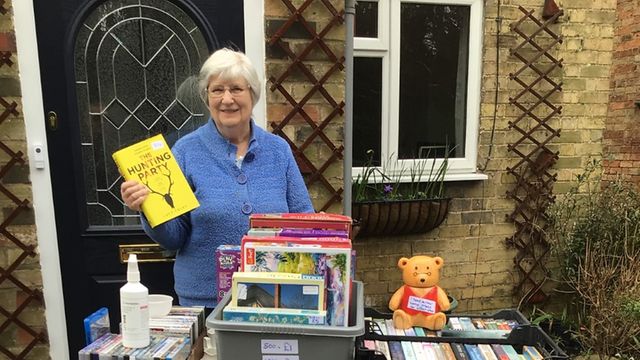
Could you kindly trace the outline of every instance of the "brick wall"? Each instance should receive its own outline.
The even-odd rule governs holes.
[[[12,0],[0,2],[0,270],[0,358],[48,359],[49,348],[46,343],[44,309],[42,298],[42,280],[37,249],[35,223],[31,206],[32,200],[32,188],[29,178],[29,170],[27,160],[25,126],[21,105],[21,94],[17,61],[12,9]]]
[[[365,282],[365,301],[367,306],[385,308],[390,296],[401,284],[400,273],[396,266],[399,257],[420,254],[437,254],[445,259],[440,285],[459,301],[459,311],[486,311],[517,306],[521,298],[513,295],[513,289],[519,276],[514,266],[515,250],[506,246],[505,239],[513,235],[515,227],[504,218],[515,209],[515,204],[506,198],[506,191],[514,188],[514,178],[506,173],[506,168],[515,164],[519,158],[507,150],[507,145],[515,142],[521,135],[508,128],[507,123],[521,113],[508,100],[523,88],[509,80],[509,73],[513,72],[522,64],[508,52],[519,40],[508,26],[523,15],[517,5],[536,10],[535,16],[541,18],[543,0],[502,1],[500,11],[502,23],[495,22],[498,13],[497,0],[489,0],[485,2],[481,112],[478,164],[490,178],[485,181],[448,183],[448,191],[453,199],[447,220],[438,228],[426,234],[387,239],[363,239],[354,245],[359,254],[357,277]],[[611,69],[616,0],[593,1],[556,1],[565,13],[551,29],[564,36],[564,42],[552,50],[555,57],[564,59],[564,67],[550,76],[557,82],[563,82],[563,91],[551,100],[554,104],[563,106],[562,115],[555,117],[550,124],[553,128],[562,129],[561,137],[549,145],[553,151],[560,151],[559,160],[551,171],[559,174],[553,193],[564,193],[590,157],[597,157],[601,154],[609,87],[609,73]],[[499,45],[499,60],[496,55],[496,33],[498,23],[502,34]],[[487,162],[494,121],[495,129],[491,159]],[[497,74],[498,104],[494,104],[497,60],[500,66]]]
[[[333,15],[344,11],[344,1],[312,1],[309,6],[302,8],[303,1],[292,1],[295,7],[301,9],[302,20],[294,21],[291,27],[287,27],[293,11],[281,0],[265,0],[266,65],[267,93],[266,97],[268,106],[267,117],[269,130],[281,124],[288,115],[293,117],[283,126],[283,135],[299,147],[304,146],[304,156],[311,162],[312,168],[299,161],[300,167],[307,181],[314,208],[318,211],[342,213],[342,204],[339,195],[343,186],[343,175],[342,156],[344,115],[345,81],[344,69],[333,60],[344,58],[345,28],[341,21],[333,21]],[[280,42],[270,42],[278,33],[284,31]],[[313,133],[315,127],[322,128],[325,137]],[[292,53],[300,62],[293,66]],[[282,88],[275,88],[273,84],[280,84]],[[300,106],[300,110],[294,108],[293,104]],[[314,88],[314,82],[318,82],[318,87]],[[319,39],[313,39],[314,32]],[[289,49],[290,55],[283,48]]]
[[[606,115],[604,136],[605,164],[607,178],[613,179],[620,175],[632,180],[635,184],[640,184],[640,132],[638,132],[638,122],[640,118],[639,104],[635,103],[640,101],[640,66],[640,14],[637,9],[640,5],[640,0],[619,0],[616,12],[617,22],[614,33],[614,41],[611,77],[610,81],[611,93],[608,110]]]

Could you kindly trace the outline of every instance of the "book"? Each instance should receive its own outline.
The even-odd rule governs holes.
[[[393,360],[406,360],[405,356],[404,355],[403,347],[400,341],[389,341],[388,343],[389,351]]]
[[[294,228],[317,229],[339,230],[346,231],[350,234],[352,221],[350,217],[343,215],[327,213],[273,213],[271,214],[254,214],[250,215],[250,228]]]
[[[445,355],[445,358],[448,360],[456,360],[456,357],[454,352],[450,343],[444,342],[442,343],[440,343],[441,349],[442,348]]]
[[[376,350],[385,356],[387,360],[391,360],[392,359],[387,342],[382,340],[375,340]]]
[[[507,354],[503,348],[504,347],[500,344],[494,344],[491,344],[491,346],[496,356],[499,360],[510,360],[509,356]]]
[[[411,342],[412,348],[414,354],[416,359],[423,359],[427,358],[427,355],[425,353],[421,342]]]
[[[509,358],[509,360],[519,360],[520,358],[520,356],[512,345],[506,344],[504,344],[503,343],[502,348]]]
[[[250,272],[277,272],[294,273],[323,276],[325,280],[325,289],[328,293],[325,298],[328,321],[329,326],[348,326],[349,302],[351,291],[351,243],[339,244],[277,244],[244,242],[242,254],[242,270]]]
[[[274,236],[297,237],[301,238],[312,237],[335,237],[348,238],[349,236],[348,232],[344,230],[317,229],[297,228],[251,228],[247,233],[248,236]]]
[[[413,350],[413,347],[410,341],[401,341],[401,345],[405,360],[418,360]]]
[[[478,348],[481,354],[484,358],[484,359],[491,360],[498,360],[497,356],[496,355],[493,350],[492,346],[489,344],[478,344]]]
[[[416,326],[412,328],[414,329],[415,336],[422,336],[422,337],[426,336],[424,329],[421,327]]]
[[[468,356],[471,360],[484,360],[484,358],[480,352],[477,345],[475,344],[465,344],[467,343],[463,344]]]
[[[240,266],[240,255],[241,253],[240,246],[236,245],[221,245],[216,248],[215,255],[215,263],[217,275],[217,301],[220,302],[226,293],[231,290],[233,273],[238,271]]]
[[[281,308],[277,309],[271,308],[247,307],[234,307],[229,304],[223,310],[223,320],[237,322],[251,322],[279,324],[314,325],[326,325],[326,311],[291,309],[287,309]]]
[[[451,347],[457,360],[468,360],[470,359],[462,343],[450,343]]]
[[[154,136],[114,152],[112,157],[116,164],[120,173],[125,180],[135,180],[145,185],[149,189],[150,193],[141,206],[143,212],[151,227],[156,226],[190,211],[198,207],[199,203],[183,173],[173,155],[162,134]]]
[[[259,307],[263,308],[312,310],[321,311],[325,309],[324,289],[325,281],[324,277],[317,275],[310,275],[295,273],[269,272],[235,272],[233,278],[231,303],[232,307]]]
[[[543,360],[544,358],[537,349],[533,346],[529,346],[525,345],[524,347],[523,345],[523,353],[526,358],[533,360]]]

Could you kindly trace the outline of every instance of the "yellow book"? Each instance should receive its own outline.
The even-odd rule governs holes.
[[[161,134],[159,134],[114,152],[112,156],[121,174],[125,180],[135,180],[147,186],[150,192],[141,207],[151,227],[153,227],[179,216],[198,207],[199,203],[166,142]]]

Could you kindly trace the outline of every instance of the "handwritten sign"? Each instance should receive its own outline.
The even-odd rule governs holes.
[[[434,314],[436,309],[436,305],[435,301],[421,298],[413,296],[409,296],[407,307],[413,310],[430,314]]]
[[[277,340],[261,339],[261,354],[298,354],[298,340]]]

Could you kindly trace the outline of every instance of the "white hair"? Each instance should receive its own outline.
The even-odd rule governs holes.
[[[256,71],[250,60],[244,53],[226,48],[221,48],[210,55],[201,68],[198,79],[199,85],[203,92],[203,100],[207,101],[207,89],[210,79],[213,78],[224,80],[229,80],[237,78],[242,78],[249,84],[253,106],[259,101],[261,88],[260,80]]]

